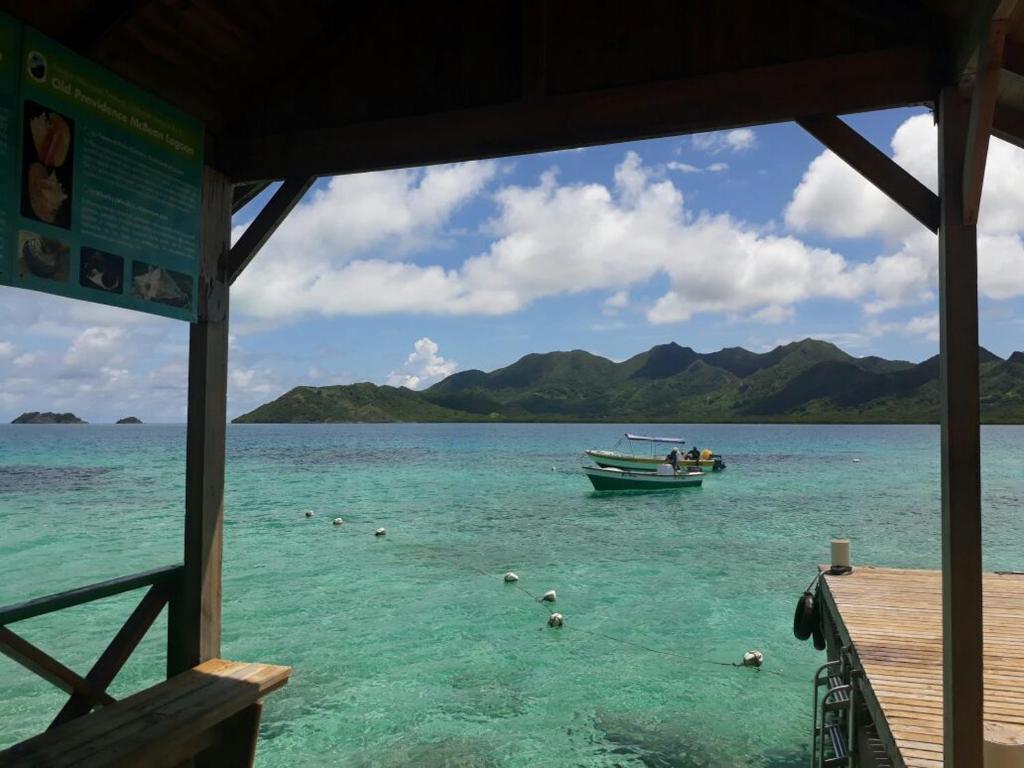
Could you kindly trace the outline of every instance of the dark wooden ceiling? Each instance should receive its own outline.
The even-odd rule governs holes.
[[[116,73],[204,120],[210,137],[208,159],[238,182],[306,174],[320,175],[516,153],[790,119],[815,112],[844,113],[931,101],[942,83],[949,81],[958,14],[968,14],[972,3],[912,0],[478,0],[343,2],[315,0],[3,0],[0,7]]]

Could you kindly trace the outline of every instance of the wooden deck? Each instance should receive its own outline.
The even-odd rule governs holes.
[[[943,751],[941,573],[937,571],[860,567],[846,576],[822,575],[822,591],[827,611],[842,644],[852,647],[855,664],[865,672],[858,686],[894,763],[914,768],[938,768],[943,765]],[[984,575],[984,611],[985,721],[1024,728],[1024,574],[992,574]]]

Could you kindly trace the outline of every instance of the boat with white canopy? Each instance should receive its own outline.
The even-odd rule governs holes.
[[[626,433],[611,450],[587,449],[584,454],[600,467],[646,472],[654,472],[660,464],[666,463],[666,455],[674,449],[679,451],[678,466],[716,472],[724,470],[726,466],[723,457],[707,448],[701,450],[696,458],[683,453],[680,447],[686,443],[682,438],[649,436]]]

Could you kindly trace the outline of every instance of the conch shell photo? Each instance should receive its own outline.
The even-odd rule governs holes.
[[[30,130],[39,161],[44,165],[52,168],[62,166],[67,158],[71,143],[71,130],[67,121],[59,114],[52,112],[45,112],[31,119],[30,124]]]
[[[187,308],[191,306],[191,294],[184,289],[182,283],[187,284],[189,280],[188,276],[172,272],[159,266],[136,263],[133,268],[133,289],[136,296],[147,301],[152,301],[175,307]]]
[[[36,217],[43,222],[54,223],[60,211],[61,207],[68,197],[54,171],[48,168],[41,163],[33,163],[29,166],[27,179],[30,206]]]

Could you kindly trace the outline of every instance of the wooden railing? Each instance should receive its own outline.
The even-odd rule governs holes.
[[[115,702],[106,690],[167,604],[172,615],[180,593],[183,566],[175,564],[11,605],[0,607],[0,652],[69,694],[69,699],[50,725],[50,729],[89,712],[95,707]],[[86,675],[81,676],[11,630],[9,624],[149,586],[142,599]],[[173,648],[172,630],[169,625],[168,649],[169,667]]]

